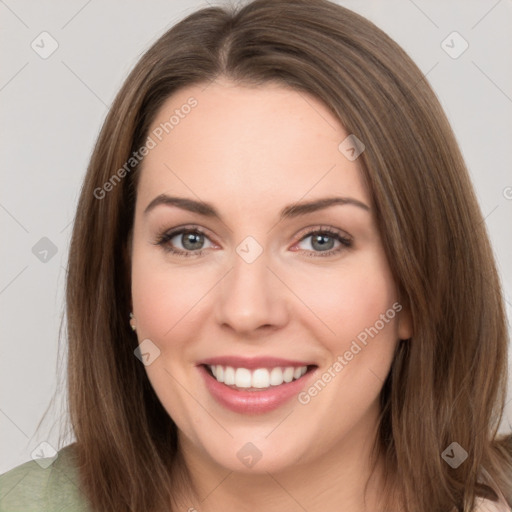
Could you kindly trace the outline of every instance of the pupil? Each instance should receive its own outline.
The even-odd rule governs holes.
[[[186,249],[193,250],[199,249],[203,241],[203,239],[202,241],[203,236],[202,234],[194,233],[188,233],[183,235],[183,237],[182,241],[183,245]]]
[[[330,236],[324,235],[316,235],[313,239],[312,245],[314,248],[318,248],[322,250],[328,250],[332,249],[334,240]],[[317,247],[315,247],[315,243],[317,243],[318,241],[320,245]],[[329,238],[331,240],[331,244],[328,243]],[[329,247],[326,246],[329,245]]]

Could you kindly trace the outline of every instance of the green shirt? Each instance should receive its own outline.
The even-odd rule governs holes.
[[[14,468],[0,476],[0,512],[91,512],[79,488],[78,480],[78,474],[73,457],[73,445],[69,445],[58,451],[56,459],[50,464],[51,458],[32,460]]]
[[[0,512],[91,512],[79,488],[78,472],[73,460],[73,445],[69,445],[60,450],[56,459],[50,464],[51,458],[27,462],[14,468],[0,476]],[[503,495],[500,504],[477,498],[477,512],[512,512],[506,504]]]

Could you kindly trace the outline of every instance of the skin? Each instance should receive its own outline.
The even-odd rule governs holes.
[[[379,411],[378,398],[398,341],[412,336],[410,316],[403,308],[306,406],[293,399],[275,411],[257,415],[240,414],[225,409],[212,398],[195,368],[198,360],[220,355],[271,356],[315,362],[319,376],[347,351],[357,335],[372,325],[399,300],[357,160],[349,161],[337,147],[349,135],[329,110],[317,98],[274,84],[251,88],[220,79],[207,86],[187,87],[166,100],[149,131],[163,123],[193,95],[199,103],[145,156],[138,186],[132,245],[132,302],[138,340],[150,339],[161,353],[145,370],[161,402],[179,428],[180,449],[198,493],[183,495],[183,506],[203,510],[337,510],[342,502],[344,512],[364,511],[363,492],[369,473],[369,453],[376,431]],[[191,224],[206,231],[203,255],[187,257],[174,255],[155,243],[160,235],[173,228]],[[286,205],[335,195],[357,199],[370,207],[370,212],[347,203],[279,222],[278,213]],[[209,202],[221,213],[222,221],[161,204],[145,214],[146,206],[162,193]],[[341,248],[341,252],[324,258],[308,232],[326,225],[353,239],[351,248],[329,238],[329,248]],[[382,492],[380,462],[367,494],[367,510],[378,511]],[[264,251],[249,264],[235,250],[247,236],[252,236]],[[236,454],[248,441],[254,444],[263,456],[251,469],[243,465]],[[175,248],[185,250],[181,234],[172,239]]]

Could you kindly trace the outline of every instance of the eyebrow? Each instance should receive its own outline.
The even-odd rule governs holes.
[[[297,203],[287,206],[280,211],[280,220],[290,219],[317,211],[336,205],[352,205],[369,212],[371,208],[364,203],[354,198],[337,196],[323,198],[307,202]],[[144,216],[159,205],[174,206],[206,217],[215,218],[222,220],[220,215],[217,211],[211,204],[186,198],[171,196],[165,194],[161,194],[153,199],[144,210]]]

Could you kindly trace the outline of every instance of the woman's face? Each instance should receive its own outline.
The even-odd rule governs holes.
[[[134,316],[149,379],[164,408],[178,426],[182,449],[207,463],[238,471],[277,471],[330,454],[362,446],[374,432],[379,411],[378,397],[389,369],[398,339],[410,337],[410,319],[401,307],[376,226],[373,207],[356,159],[359,149],[331,112],[316,98],[275,84],[251,89],[218,80],[208,86],[184,88],[166,101],[153,123],[138,186],[132,248],[132,299]],[[346,199],[321,205],[321,199]]]

